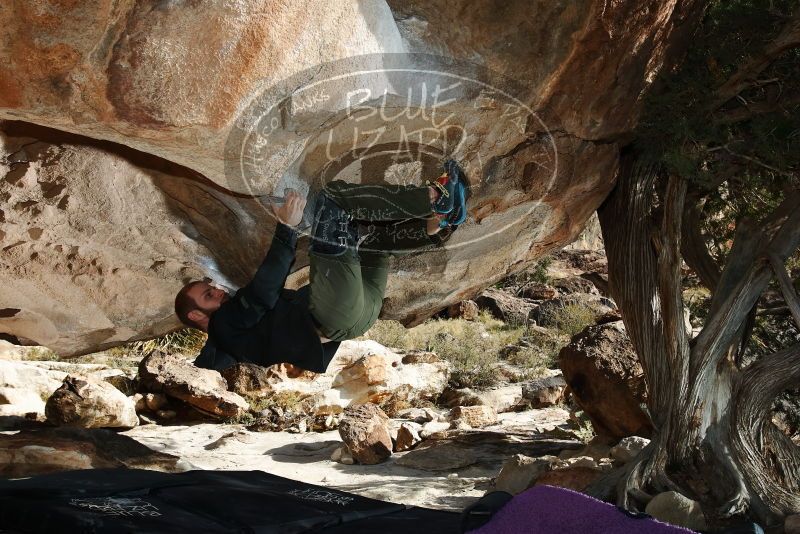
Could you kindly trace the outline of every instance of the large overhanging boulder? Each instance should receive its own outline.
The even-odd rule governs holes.
[[[412,325],[451,303],[458,302],[574,238],[613,185],[619,142],[635,123],[642,94],[669,54],[669,45],[680,31],[681,2],[586,1],[356,2],[280,2],[276,0],[141,3],[99,1],[52,4],[16,2],[0,7],[0,116],[3,120],[0,153],[0,284],[0,332],[18,342],[43,344],[69,356],[163,333],[179,326],[172,314],[173,295],[186,280],[207,276],[233,288],[246,282],[264,255],[274,226],[261,195],[282,193],[285,184],[307,190],[333,178],[376,183],[420,182],[437,174],[441,158],[451,153],[465,165],[471,182],[470,220],[440,249],[396,258],[382,314]],[[308,265],[302,240],[296,268]]]

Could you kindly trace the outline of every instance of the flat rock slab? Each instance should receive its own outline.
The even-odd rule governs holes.
[[[526,434],[517,434],[494,431],[451,430],[435,434],[412,450],[396,460],[397,465],[430,471],[449,471],[463,468],[477,464],[490,465],[499,470],[505,460],[516,453],[528,456],[539,456],[549,454],[556,454],[563,449],[577,449],[583,445],[580,441],[557,439],[538,439]]]
[[[66,470],[98,468],[129,468],[148,469],[166,472],[181,472],[195,467],[173,455],[155,451],[127,436],[104,429],[85,429],[66,427],[52,427],[42,426],[38,428],[27,428],[13,434],[0,433],[0,476],[11,478],[32,476]]]

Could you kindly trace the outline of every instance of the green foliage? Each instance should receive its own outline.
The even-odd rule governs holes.
[[[553,260],[549,255],[541,258],[532,266],[518,273],[508,276],[493,286],[498,289],[502,289],[512,287],[516,288],[532,282],[542,284],[546,284],[550,282],[548,270]]]
[[[560,309],[555,310],[551,319],[551,323],[562,333],[570,338],[583,330],[588,326],[595,324],[595,312],[587,306],[580,304],[569,304]]]
[[[781,54],[739,94],[725,102],[717,102],[717,90],[751,57],[757,55],[781,30],[798,7],[798,0],[717,0],[710,3],[700,32],[694,39],[680,68],[674,72],[664,72],[646,100],[634,145],[645,160],[662,163],[668,171],[689,180],[695,190],[705,195],[703,212],[713,216],[706,217],[706,233],[715,237],[713,251],[719,260],[727,252],[736,221],[744,217],[758,217],[772,210],[780,202],[784,188],[798,186],[798,168],[800,155],[800,49],[791,49]]]
[[[58,361],[60,358],[56,353],[45,347],[39,346],[29,348],[25,351],[22,357],[23,360],[32,361]]]

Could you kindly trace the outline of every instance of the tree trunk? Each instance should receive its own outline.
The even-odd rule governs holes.
[[[693,251],[692,264],[704,259],[698,251],[698,235],[691,232],[696,220],[684,221],[686,185],[677,177],[670,177],[659,199],[656,193],[656,181],[663,178],[656,167],[640,166],[634,154],[623,155],[617,186],[599,212],[609,266],[609,291],[621,309],[625,326],[642,364],[648,386],[648,408],[656,430],[652,442],[628,468],[618,488],[619,505],[636,509],[636,496],[673,489],[700,501],[711,523],[750,511],[759,520],[769,523],[786,514],[800,512],[800,452],[770,421],[770,408],[776,396],[800,379],[800,345],[769,356],[741,371],[730,360],[744,337],[748,320],[773,274],[770,261],[783,263],[800,244],[800,194],[792,193],[770,217],[762,221],[742,221],[737,227],[734,243],[721,272],[713,271],[707,263],[703,278],[714,290],[708,318],[700,334],[691,341],[684,327],[681,285],[681,235],[692,238],[683,248]],[[693,205],[688,207],[690,219],[696,216]]]

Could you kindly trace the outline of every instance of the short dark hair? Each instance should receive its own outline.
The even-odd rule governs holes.
[[[175,300],[175,312],[182,324],[189,327],[201,329],[198,325],[188,317],[189,313],[192,311],[201,309],[198,306],[196,301],[188,295],[188,291],[193,287],[203,282],[198,280],[187,283],[177,294]]]

